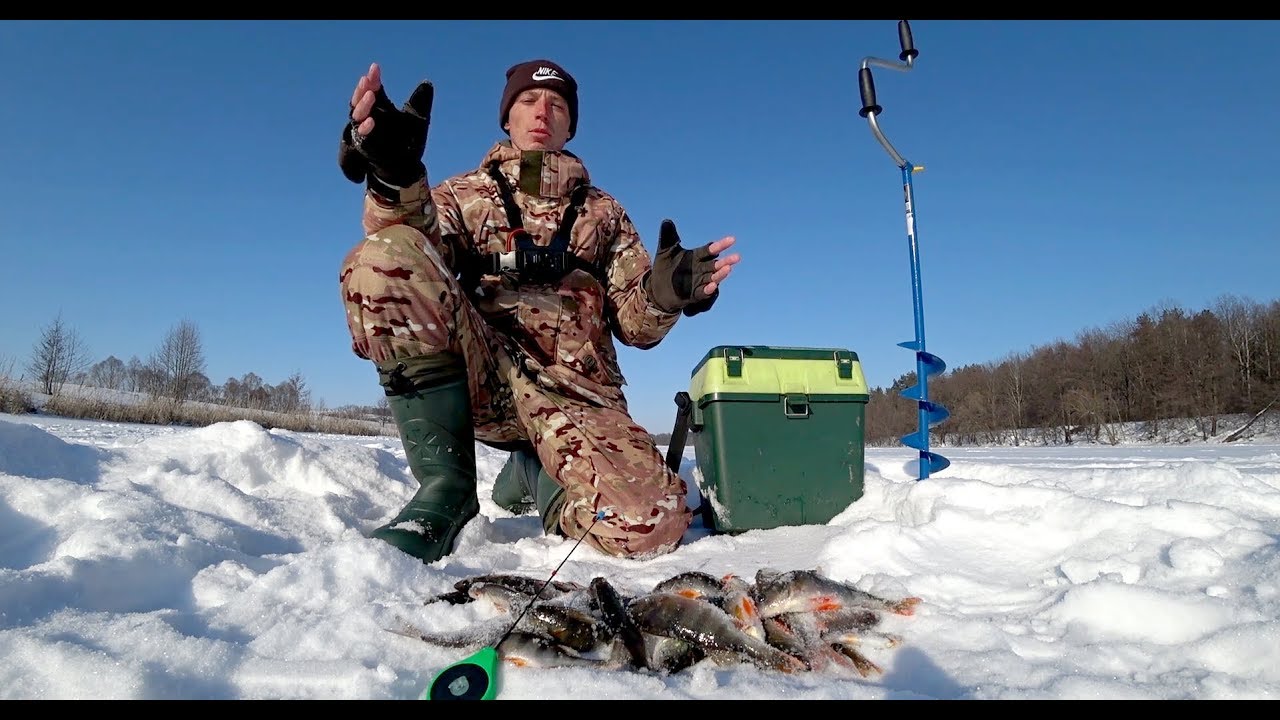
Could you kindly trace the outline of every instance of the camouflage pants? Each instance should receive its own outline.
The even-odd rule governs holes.
[[[462,355],[468,368],[471,407],[477,440],[493,446],[520,440],[530,442],[548,473],[566,490],[566,502],[560,518],[560,528],[569,538],[578,538],[591,528],[583,542],[611,556],[641,558],[672,552],[693,518],[686,504],[687,487],[682,479],[668,468],[648,432],[633,421],[624,407],[610,407],[567,396],[539,385],[513,358],[497,332],[486,323],[422,233],[405,225],[394,225],[372,234],[356,245],[344,259],[340,276],[341,290],[355,355],[375,362],[445,352]],[[605,515],[592,525],[601,510]]]

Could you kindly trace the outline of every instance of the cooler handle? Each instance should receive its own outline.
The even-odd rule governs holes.
[[[787,418],[807,418],[810,413],[810,406],[808,396],[804,394],[788,394],[784,396],[784,413]]]
[[[677,406],[677,414],[665,460],[668,467],[678,474],[685,446],[690,414],[693,404],[688,392],[681,391],[676,393],[674,400]]]

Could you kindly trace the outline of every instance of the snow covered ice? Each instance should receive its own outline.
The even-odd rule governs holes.
[[[886,671],[880,676],[777,672],[705,662],[677,673],[500,667],[499,698],[664,699],[1268,699],[1280,692],[1280,439],[1262,436],[1230,444],[946,448],[952,466],[922,482],[908,469],[909,448],[866,448],[866,494],[828,524],[714,536],[696,519],[678,552],[645,562],[608,558],[580,545],[555,576],[584,584],[601,575],[620,588],[646,590],[665,578],[688,570],[752,577],[759,568],[820,570],[882,597],[922,597],[914,617],[886,616],[881,628],[904,637],[901,647],[865,651]],[[12,699],[416,699],[435,674],[468,654],[387,632],[402,617],[430,631],[462,627],[487,616],[481,605],[422,605],[463,578],[492,571],[550,577],[575,541],[542,536],[536,516],[512,516],[491,502],[488,491],[506,455],[478,444],[481,514],[463,530],[455,553],[431,567],[363,534],[395,514],[415,489],[398,439],[269,431],[246,421],[193,429],[0,414],[0,697]],[[698,474],[690,447],[680,472],[694,486]]]

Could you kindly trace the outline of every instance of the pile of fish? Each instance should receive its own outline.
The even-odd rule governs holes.
[[[883,599],[811,570],[780,571],[761,568],[752,582],[732,573],[721,578],[699,571],[682,573],[660,582],[646,594],[621,593],[603,577],[595,577],[588,585],[509,574],[485,574],[458,581],[452,591],[427,599],[427,604],[486,602],[503,614],[480,625],[457,631],[429,633],[406,623],[394,632],[440,646],[477,649],[494,645],[500,658],[513,665],[542,667],[581,666],[676,673],[705,659],[719,664],[752,663],[761,668],[791,673],[850,667],[864,677],[883,672],[859,648],[893,648],[902,642],[900,636],[877,630],[884,612],[912,616],[921,598]]]

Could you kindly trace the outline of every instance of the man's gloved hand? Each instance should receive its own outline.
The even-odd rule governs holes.
[[[356,183],[363,183],[372,175],[385,183],[399,187],[407,187],[426,174],[422,159],[425,148],[434,93],[433,85],[428,81],[422,81],[400,109],[396,108],[379,82],[374,92],[374,101],[366,117],[356,118],[356,102],[350,105],[349,120],[343,128],[339,150],[339,165],[345,177]],[[372,119],[372,128],[367,135],[360,133],[360,127]]]
[[[661,226],[657,252],[649,278],[648,290],[653,301],[663,310],[669,312],[682,311],[685,316],[692,316],[710,309],[719,295],[719,287],[708,296],[704,287],[713,280],[718,253],[712,253],[707,245],[691,250],[682,247],[674,222],[668,219],[663,221]]]

